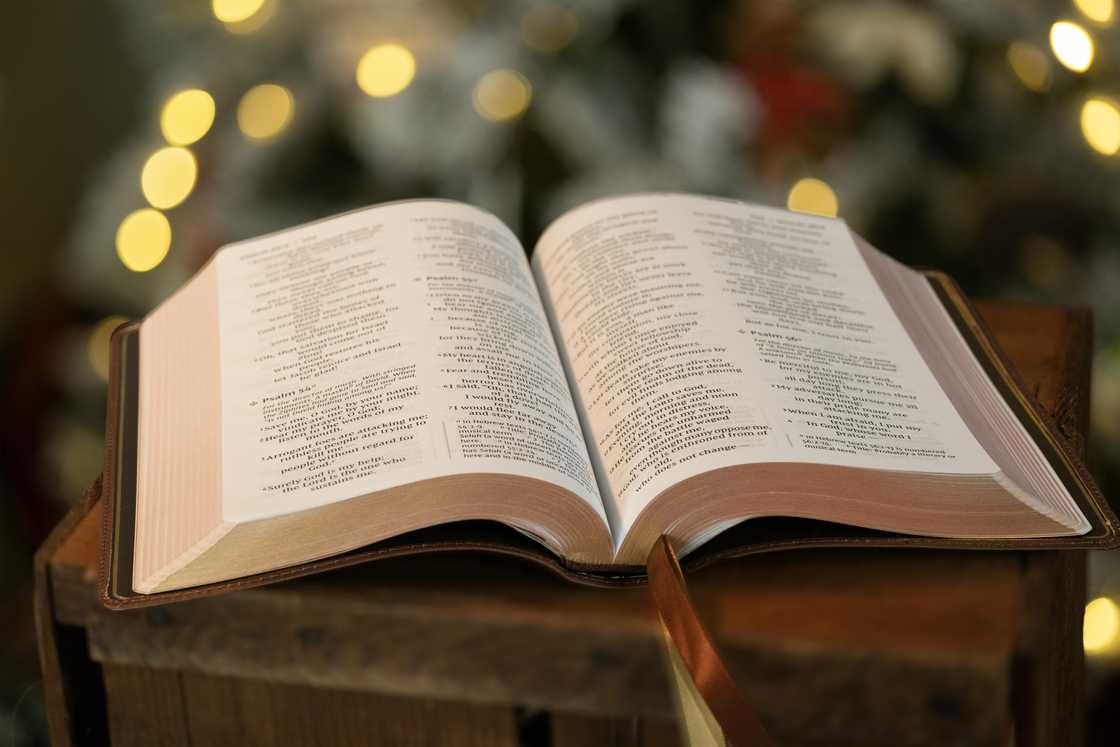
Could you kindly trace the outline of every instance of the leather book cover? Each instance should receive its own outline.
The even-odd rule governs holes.
[[[272,583],[383,558],[434,552],[486,552],[534,562],[573,582],[602,587],[643,584],[648,580],[643,567],[571,565],[515,530],[495,522],[478,521],[460,522],[416,531],[335,556],[220,583],[147,595],[135,592],[131,587],[137,438],[139,323],[129,323],[117,329],[112,338],[104,471],[101,482],[104,520],[98,566],[100,599],[109,608],[125,608],[154,605]],[[938,272],[925,272],[928,279],[975,354],[1020,421],[1035,440],[1091,524],[1090,532],[1075,537],[984,539],[937,538],[898,534],[815,520],[773,517],[748,520],[726,531],[683,559],[685,571],[727,559],[755,553],[810,547],[898,547],[1006,550],[1049,549],[1110,549],[1120,547],[1120,533],[1115,512],[1092,479],[1078,454],[1058,434],[1057,427],[1035,401],[1000,351],[990,332],[952,279]]]

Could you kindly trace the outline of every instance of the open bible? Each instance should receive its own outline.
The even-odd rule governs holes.
[[[841,221],[721,199],[679,194],[641,194],[591,202],[560,217],[539,237],[529,261],[520,240],[492,214],[454,201],[416,200],[371,207],[225,247],[186,284],[141,321],[114,335],[108,439],[105,595],[110,603],[245,578],[256,583],[389,552],[439,549],[439,527],[458,527],[452,546],[471,546],[470,532],[490,521],[518,530],[517,553],[528,543],[570,575],[593,580],[634,578],[659,535],[667,535],[680,555],[735,552],[735,529],[778,516],[853,527],[848,539],[988,546],[1115,543],[1115,518],[1081,465],[1050,433],[947,277],[914,271],[868,245]],[[805,537],[768,537],[768,548]]]

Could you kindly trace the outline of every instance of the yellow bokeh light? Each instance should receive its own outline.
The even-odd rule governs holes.
[[[1083,627],[1083,645],[1086,652],[1095,653],[1104,651],[1112,647],[1120,637],[1120,608],[1110,599],[1106,597],[1099,597],[1089,602],[1085,609]]]
[[[110,358],[109,343],[113,331],[128,320],[124,316],[114,315],[103,319],[95,325],[90,334],[87,345],[87,353],[90,364],[98,376],[104,380],[108,380]]]
[[[200,89],[188,89],[175,94],[165,104],[162,110],[160,120],[162,133],[168,142],[175,145],[188,145],[202,138],[209,130],[215,118],[215,102],[209,93]]]
[[[571,9],[559,5],[546,3],[532,6],[523,16],[520,25],[522,41],[530,48],[541,52],[552,53],[558,52],[572,42],[579,30],[579,18]]]
[[[513,119],[523,114],[529,105],[532,93],[531,85],[527,79],[518,72],[508,69],[496,69],[483,76],[476,85],[473,92],[473,101],[476,111],[485,119],[496,122]]]
[[[1120,110],[1115,102],[1102,98],[1094,97],[1086,101],[1081,109],[1080,122],[1082,133],[1089,145],[1099,153],[1110,156],[1120,152]]]
[[[414,77],[416,68],[414,57],[408,49],[398,44],[390,44],[377,45],[366,52],[357,65],[356,76],[357,83],[363,92],[372,97],[388,97],[399,93],[409,86]]]
[[[284,87],[274,84],[261,84],[249,90],[240,100],[237,112],[238,125],[244,134],[253,140],[264,140],[274,137],[286,128],[291,121],[294,111],[294,101],[290,92]]]
[[[787,206],[790,210],[832,217],[838,216],[838,200],[836,194],[828,184],[818,179],[812,178],[803,178],[796,182],[790,190],[787,200]]]
[[[159,265],[167,255],[171,242],[171,228],[165,216],[158,211],[150,208],[145,208],[133,212],[122,221],[116,233],[116,250],[121,262],[130,270],[137,272],[145,272]]]
[[[234,22],[228,22],[224,23],[225,29],[230,32],[235,34],[242,35],[249,34],[258,30],[263,27],[270,21],[274,14],[276,9],[276,4],[275,0],[264,0],[257,12],[243,20]]]
[[[261,10],[266,0],[212,0],[212,8],[214,16],[223,23],[232,24],[240,23],[249,19]]]
[[[1048,58],[1042,50],[1026,42],[1016,41],[1009,46],[1007,54],[1008,63],[1021,82],[1029,89],[1036,92],[1042,92],[1048,89],[1050,85],[1050,64]]]
[[[189,195],[193,188],[197,177],[197,164],[193,155],[188,149],[181,147],[164,147],[153,154],[144,165],[141,176],[141,187],[145,197],[154,208],[167,209],[179,204]]]
[[[1074,0],[1075,5],[1081,13],[1094,22],[1101,24],[1108,24],[1112,22],[1114,11],[1114,0]]]
[[[1050,44],[1055,57],[1066,67],[1075,72],[1085,72],[1091,66],[1094,56],[1094,45],[1091,37],[1083,27],[1071,21],[1060,21],[1053,24],[1050,31]]]

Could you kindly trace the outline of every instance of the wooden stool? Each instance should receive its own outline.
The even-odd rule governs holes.
[[[644,589],[598,590],[569,585],[527,564],[470,555],[391,560],[269,587],[149,609],[110,613],[97,602],[95,579],[100,506],[88,499],[63,520],[37,555],[36,607],[51,736],[56,745],[382,745],[668,745],[680,743],[667,664]],[[722,645],[732,671],[782,745],[1049,745],[1081,743],[1083,731],[1083,661],[1080,636],[1087,564],[1084,552],[964,552],[901,550],[811,550],[741,559],[689,575],[695,603]],[[1084,446],[1091,333],[1090,312],[1073,308],[984,303],[978,306],[1029,386],[1078,449]]]

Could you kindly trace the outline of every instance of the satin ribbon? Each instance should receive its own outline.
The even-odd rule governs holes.
[[[737,747],[777,747],[764,728],[755,710],[738,687],[726,668],[711,637],[697,615],[685,582],[677,556],[667,537],[661,536],[650,551],[647,562],[650,589],[666,639],[683,664],[697,691],[722,731],[728,743]]]

